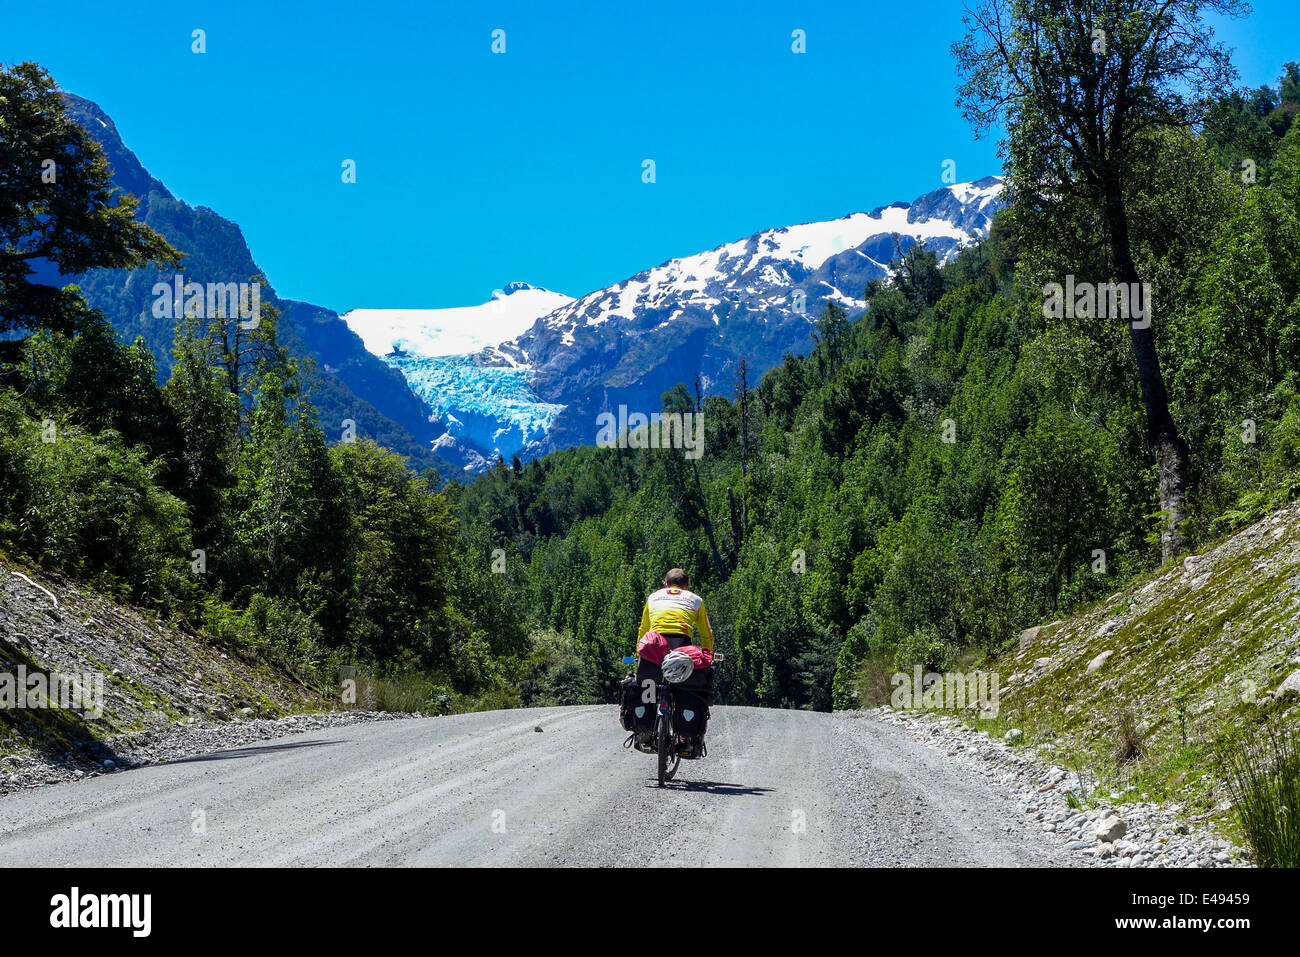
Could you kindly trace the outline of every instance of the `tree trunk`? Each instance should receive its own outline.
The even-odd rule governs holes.
[[[1151,324],[1149,297],[1145,302],[1147,313],[1147,328],[1137,328],[1129,321],[1130,337],[1138,372],[1147,421],[1148,443],[1158,471],[1160,508],[1163,520],[1161,535],[1162,560],[1167,561],[1177,554],[1181,546],[1181,524],[1186,519],[1185,500],[1188,450],[1170,413],[1168,398]],[[1122,201],[1113,200],[1107,204],[1107,219],[1110,232],[1112,259],[1119,281],[1132,289],[1139,288],[1140,278],[1132,257],[1126,213]]]
[[[740,361],[740,370],[741,454],[741,468],[742,472],[741,493],[741,525],[742,531],[747,531],[747,498],[748,484],[747,480],[748,438],[748,370],[747,361],[743,357]]]
[[[699,501],[699,516],[704,528],[712,557],[721,578],[725,580],[727,571],[718,548],[708,508],[707,498],[704,493],[696,462],[692,460],[691,465]]]
[[[741,511],[738,507],[732,486],[728,486],[727,493],[733,545],[732,564],[733,570],[738,564],[739,553],[743,544],[744,530],[742,522]]]

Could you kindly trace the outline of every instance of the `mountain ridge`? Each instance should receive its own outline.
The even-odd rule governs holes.
[[[553,450],[594,441],[596,416],[622,406],[657,412],[664,391],[699,378],[705,393],[725,391],[741,357],[756,378],[787,354],[809,349],[814,318],[828,300],[859,313],[867,306],[862,294],[870,280],[889,280],[893,258],[920,242],[945,259],[985,233],[1001,202],[1001,177],[991,176],[831,220],[773,227],[695,254],[671,259],[575,299],[529,283],[509,282],[484,305],[427,310],[353,309],[341,314],[324,306],[278,297],[267,282],[263,299],[281,308],[280,338],[293,355],[315,359],[313,399],[328,434],[339,435],[344,419],[355,420],[359,433],[407,455],[414,467],[432,466],[445,476],[484,470],[499,457],[534,458]],[[118,186],[140,199],[140,217],[184,252],[187,276],[242,282],[261,273],[238,225],[208,208],[183,202],[150,173],[123,141],[110,116],[94,102],[66,93],[70,112],[106,149]],[[154,356],[161,378],[170,373],[173,323],[150,318],[151,271],[98,270],[75,278],[91,304],[105,312],[123,339],[143,336]]]
[[[316,406],[328,437],[340,437],[345,419],[355,421],[358,433],[406,456],[414,468],[432,467],[445,476],[459,470],[431,448],[444,430],[398,372],[370,354],[333,309],[278,297],[271,282],[264,282],[262,300],[282,310],[277,330],[280,341],[295,357],[315,359],[316,369],[310,377],[310,398]],[[69,113],[102,146],[111,165],[115,184],[139,200],[138,217],[187,255],[182,264],[183,275],[201,281],[244,282],[264,273],[255,261],[238,224],[207,207],[184,202],[152,175],[125,143],[108,113],[90,99],[64,92]],[[90,304],[104,312],[124,342],[143,337],[154,357],[160,380],[170,375],[175,321],[151,316],[152,288],[155,281],[170,281],[172,275],[155,269],[123,270],[102,269],[75,276],[49,277],[79,285]]]
[[[1000,204],[1001,178],[988,177],[971,183],[943,187],[906,204],[898,203],[834,220],[777,227],[687,257],[671,260],[583,297],[538,320],[530,330],[497,350],[501,357],[533,367],[532,387],[543,401],[566,405],[543,441],[526,451],[535,455],[592,439],[595,416],[624,404],[649,412],[659,409],[660,395],[679,381],[690,383],[698,373],[708,394],[727,384],[740,358],[746,359],[754,380],[788,353],[810,349],[814,317],[831,300],[853,312],[867,308],[860,292],[872,280],[889,280],[893,258],[919,242],[947,261],[961,247],[985,234]]]

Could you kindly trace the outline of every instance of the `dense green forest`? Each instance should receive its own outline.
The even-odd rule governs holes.
[[[728,702],[828,710],[877,700],[883,675],[918,662],[939,669],[997,652],[1022,629],[1105,594],[1166,558],[1170,526],[1125,323],[1045,318],[1043,285],[1067,274],[1106,280],[1102,223],[1079,215],[1072,234],[1014,191],[989,236],[943,265],[919,246],[901,252],[894,281],[867,288],[868,310],[854,317],[832,304],[817,319],[817,348],[757,377],[739,369],[730,395],[702,394],[693,382],[664,395],[665,411],[703,411],[707,437],[698,461],[672,449],[578,447],[446,485],[368,440],[328,443],[312,407],[313,373],[277,343],[274,309],[251,332],[227,317],[192,318],[178,330],[170,379],[158,386],[152,356],[141,343],[124,345],[74,287],[39,293],[24,264],[43,256],[71,271],[175,262],[176,250],[133,218],[130,199],[111,195],[106,163],[94,142],[67,117],[54,82],[35,66],[0,71],[0,332],[9,331],[0,376],[0,557],[85,581],[245,651],[270,657],[320,687],[332,687],[343,664],[420,685],[419,706],[456,709],[611,700],[645,597],[673,564],[688,568],[727,656],[719,691]],[[1153,330],[1172,414],[1187,449],[1186,500],[1177,519],[1178,548],[1193,547],[1250,521],[1300,494],[1300,66],[1288,63],[1278,86],[1220,96],[1202,123],[1144,131],[1125,180],[1133,263],[1153,289]],[[56,156],[68,197],[42,183],[31,156]]]
[[[511,583],[526,613],[548,630],[545,647],[569,656],[562,693],[607,699],[619,655],[628,652],[641,598],[671,564],[684,565],[707,600],[721,648],[729,652],[723,688],[732,702],[825,709],[879,699],[889,673],[917,662],[937,670],[996,651],[1025,628],[1102,595],[1161,560],[1157,480],[1144,438],[1141,401],[1122,323],[1045,320],[1041,278],[1079,271],[1077,254],[1015,206],[1000,215],[989,238],[940,268],[933,255],[914,246],[899,260],[896,281],[867,289],[867,313],[851,318],[832,305],[819,319],[816,351],[787,360],[748,388],[739,375],[734,395],[698,397],[684,386],[665,397],[665,410],[704,409],[706,454],[694,464],[679,451],[579,448],[496,471],[450,494],[465,528],[476,529],[482,551],[508,541]],[[1300,71],[1289,63],[1279,86],[1222,98],[1202,131],[1164,131],[1143,144],[1133,243],[1142,274],[1157,277],[1154,313],[1175,416],[1188,436],[1193,472],[1183,538],[1187,548],[1246,524],[1295,496],[1300,456],[1299,354],[1300,273]],[[1254,159],[1254,177],[1240,176],[1246,156]]]

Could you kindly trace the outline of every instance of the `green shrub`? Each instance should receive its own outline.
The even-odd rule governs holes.
[[[531,707],[541,707],[586,704],[594,703],[598,698],[593,692],[593,671],[578,650],[570,635],[549,628],[530,633],[531,652],[519,665],[515,679],[521,703]]]
[[[13,392],[0,392],[0,545],[43,566],[144,604],[178,607],[192,592],[195,579],[190,569],[192,541],[185,503],[161,488],[158,464],[148,459],[141,450],[126,446],[116,432],[106,430],[94,436],[52,420],[36,420],[25,413]]]
[[[940,636],[936,628],[926,625],[911,632],[898,644],[894,656],[894,664],[898,670],[910,671],[915,665],[921,665],[926,672],[944,672],[950,668],[956,654],[956,649]]]

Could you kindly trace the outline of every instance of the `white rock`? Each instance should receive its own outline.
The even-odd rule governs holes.
[[[1127,827],[1123,819],[1115,816],[1109,816],[1098,822],[1096,827],[1095,836],[1100,840],[1107,842],[1116,841],[1126,833]]]
[[[1296,670],[1289,675],[1274,692],[1278,696],[1284,695],[1288,692],[1294,692],[1300,695],[1300,670]]]
[[[1101,653],[1091,660],[1087,666],[1086,673],[1090,674],[1093,673],[1102,667],[1113,653],[1112,649]]]

